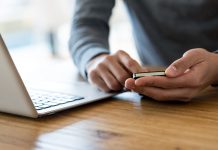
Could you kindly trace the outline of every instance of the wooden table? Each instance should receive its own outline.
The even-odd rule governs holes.
[[[91,150],[106,149],[110,150],[115,149],[123,150],[152,149],[162,150],[165,149],[170,150],[203,149],[218,149],[218,89],[208,89],[191,102],[187,103],[170,102],[164,103],[154,101],[148,98],[142,98],[138,95],[134,93],[125,93],[112,98],[75,108],[46,117],[37,119],[32,119],[0,113],[0,148],[5,150],[10,149],[73,149]]]

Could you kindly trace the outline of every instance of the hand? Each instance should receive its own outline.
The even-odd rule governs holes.
[[[140,65],[125,52],[120,50],[121,51],[119,51],[112,55],[106,54],[102,54],[94,58],[88,63],[87,68],[88,79],[90,83],[95,85],[100,89],[106,92],[113,91],[117,91],[122,90],[125,84],[126,79],[131,77],[132,73],[139,72],[141,68]]]
[[[218,62],[218,55],[207,51],[198,47],[197,49],[193,49],[186,52],[183,57],[179,59],[174,62],[166,69],[165,74],[166,72],[166,77],[156,76],[139,78],[138,80],[128,79],[125,84],[126,88],[130,89],[134,91],[150,97],[157,100],[161,101],[172,100],[189,101],[194,97],[201,91],[210,85],[214,83],[218,83],[218,68],[217,70]]]

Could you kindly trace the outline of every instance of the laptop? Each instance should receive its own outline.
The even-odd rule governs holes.
[[[75,107],[113,96],[116,93],[107,93],[99,91],[97,88],[85,82],[79,81],[75,81],[75,83],[65,84],[55,84],[47,86],[42,84],[41,87],[30,87],[25,85],[20,76],[0,33],[0,112],[3,112],[27,117],[36,118],[47,115],[53,114],[60,111]]]

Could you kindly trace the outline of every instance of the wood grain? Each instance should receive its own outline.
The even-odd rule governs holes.
[[[188,103],[170,102],[165,103],[157,102],[148,98],[144,98],[134,93],[124,93],[112,98],[86,105],[82,106],[39,119],[32,119],[0,113],[0,148],[5,150],[18,149],[53,149],[67,149],[90,150],[109,150],[113,149],[120,150],[139,150],[143,149],[156,150],[192,150],[218,149],[218,90],[210,88],[203,92],[192,101]],[[69,82],[70,74],[66,75],[65,69],[60,65],[62,69],[61,73],[64,74],[65,79]],[[27,70],[31,68],[20,61],[20,65]],[[35,74],[33,70],[28,70],[29,73]],[[56,78],[53,75],[53,80],[61,80]],[[49,68],[44,69],[49,72]],[[66,66],[65,68],[71,68]],[[67,71],[72,70],[66,69]]]
[[[166,149],[178,150],[183,149],[218,149],[218,94],[217,90],[210,89],[197,98],[193,101],[188,103],[177,103],[179,102],[164,103],[156,102],[147,98],[142,99],[137,94],[131,93],[125,93],[113,98],[79,107],[49,116],[35,120],[6,114],[0,114],[0,145],[1,149],[92,149]]]

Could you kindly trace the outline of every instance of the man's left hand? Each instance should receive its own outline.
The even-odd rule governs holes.
[[[126,80],[125,85],[126,88],[152,98],[159,101],[177,100],[184,101],[189,101],[205,88],[212,84],[218,83],[218,54],[212,53],[200,48],[195,48],[197,49],[192,49],[188,51],[179,59],[174,62],[166,69],[165,74],[166,72],[166,77],[160,76],[143,77],[136,80],[130,78]]]

